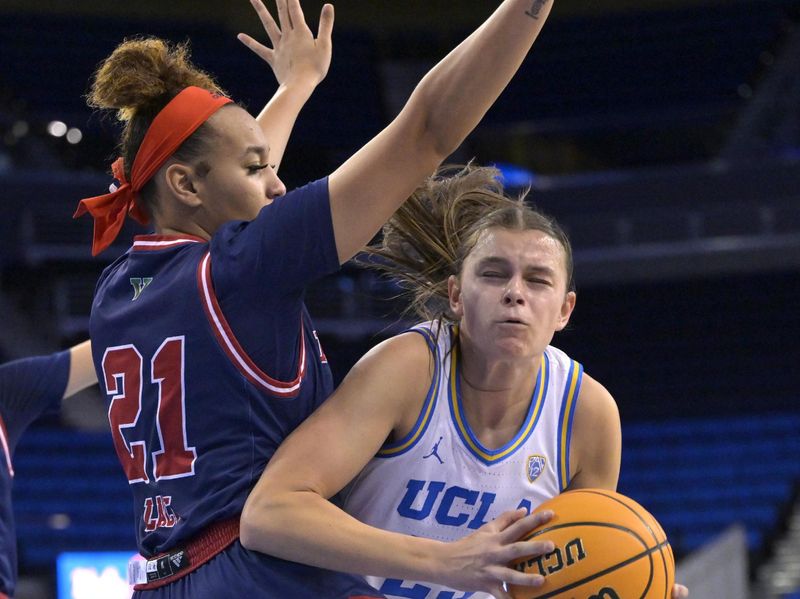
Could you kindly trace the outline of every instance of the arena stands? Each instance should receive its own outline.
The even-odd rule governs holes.
[[[739,0],[555,17],[515,82],[453,159],[512,163],[531,172],[531,200],[564,224],[573,239],[579,300],[570,327],[553,342],[581,361],[617,398],[623,421],[623,462],[620,489],[645,505],[661,520],[679,557],[685,557],[736,521],[744,525],[753,564],[770,560],[800,492],[800,420],[796,368],[800,355],[800,127],[800,103],[780,100],[797,88],[796,56],[788,52],[800,32],[800,9],[790,0]],[[196,62],[220,76],[222,85],[253,109],[275,89],[267,68],[246,52],[223,25],[122,17],[0,12],[0,302],[13,308],[17,329],[55,349],[86,337],[93,285],[101,269],[127,248],[126,240],[141,229],[129,223],[115,246],[98,258],[89,257],[90,221],[70,219],[77,200],[106,189],[115,123],[93,116],[81,98],[96,63],[124,36],[147,34],[192,40]],[[23,576],[50,579],[55,557],[63,550],[133,550],[129,492],[106,431],[79,430],[51,417],[24,436],[16,456],[15,502]],[[427,30],[376,32],[337,28],[332,71],[301,117],[281,171],[290,188],[327,173],[378,130],[404,100],[412,84],[459,32],[430,37]],[[396,286],[350,264],[309,291],[308,299],[337,381],[367,348],[405,326]],[[53,120],[82,132],[76,144],[47,132]],[[0,335],[3,357],[19,357],[29,345]],[[768,108],[780,104],[780,117],[770,121]]]

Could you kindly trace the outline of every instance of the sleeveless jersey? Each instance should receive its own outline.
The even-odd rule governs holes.
[[[527,414],[517,434],[504,446],[494,449],[485,448],[473,433],[465,418],[460,393],[458,352],[453,343],[455,333],[452,327],[442,328],[438,337],[436,323],[424,323],[411,329],[425,337],[435,363],[433,380],[419,417],[411,431],[402,439],[384,446],[344,492],[344,510],[363,522],[387,530],[445,541],[456,540],[471,533],[503,512],[523,507],[529,511],[563,491],[569,483],[569,457],[571,426],[582,377],[582,366],[554,347],[548,346],[544,353]],[[425,582],[368,577],[368,581],[387,596],[420,599],[486,599],[488,594],[457,591]]]
[[[101,388],[109,401],[108,413],[114,445],[133,494],[133,511],[138,549],[146,558],[178,546],[210,524],[240,514],[246,498],[281,441],[332,392],[332,376],[302,299],[307,283],[339,268],[325,179],[292,192],[263,208],[254,221],[225,223],[208,242],[191,236],[137,236],[131,249],[105,270],[96,289],[90,320],[93,356]]]
[[[70,351],[63,351],[50,355],[19,359],[0,366],[0,597],[13,595],[17,577],[17,548],[12,506],[12,486],[14,473],[12,460],[15,448],[25,429],[37,418],[47,411],[59,409],[67,384],[70,366]]]

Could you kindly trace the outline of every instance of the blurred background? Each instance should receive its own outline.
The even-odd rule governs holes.
[[[619,404],[623,423],[623,462],[620,490],[643,503],[664,525],[694,599],[795,599],[800,597],[800,407],[797,368],[800,358],[800,6],[799,0],[606,0],[602,3],[559,0],[536,46],[508,90],[450,161],[497,164],[510,188],[531,188],[530,200],[563,223],[573,239],[579,300],[569,328],[553,340],[609,388]],[[216,75],[224,88],[256,112],[276,89],[270,70],[234,38],[240,30],[263,38],[257,18],[246,0],[187,0],[96,3],[92,0],[0,0],[0,308],[0,357],[4,360],[60,349],[85,339],[94,284],[104,266],[126,249],[135,228],[129,225],[113,248],[94,260],[90,257],[91,219],[70,220],[77,201],[107,189],[117,124],[89,111],[83,98],[96,65],[125,37],[146,34],[192,43],[194,62]],[[24,436],[16,454],[15,506],[19,536],[21,583],[17,599],[126,597],[119,567],[135,552],[131,500],[108,435],[104,403],[96,388],[68,401],[62,415],[45,417]],[[280,171],[289,189],[327,174],[390,121],[422,75],[498,5],[484,0],[340,0],[336,5],[333,65],[301,116]],[[355,267],[348,266],[311,288],[307,301],[338,382],[361,353],[404,326],[395,286]],[[315,23],[322,2],[305,1],[307,19]]]

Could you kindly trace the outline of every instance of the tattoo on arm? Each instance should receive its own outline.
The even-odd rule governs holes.
[[[533,3],[530,9],[525,11],[525,14],[534,19],[538,20],[542,10],[546,5],[548,0],[533,0]]]

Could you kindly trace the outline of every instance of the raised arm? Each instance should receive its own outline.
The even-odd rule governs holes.
[[[90,341],[88,340],[70,348],[70,367],[67,385],[63,397],[65,399],[90,386],[97,383],[97,376],[92,358]]]
[[[256,119],[270,142],[269,162],[277,172],[298,114],[317,86],[327,74],[331,59],[334,13],[332,4],[325,4],[321,12],[318,33],[316,39],[308,26],[298,0],[277,0],[279,26],[275,21],[261,0],[251,0],[273,48],[263,45],[247,34],[240,33],[237,38],[270,65],[280,86]]]
[[[389,126],[335,171],[329,179],[332,215],[339,260],[344,263],[366,244],[395,210],[436,167],[457,148],[477,124],[512,78],[534,42],[550,12],[553,0],[505,0],[486,22],[439,63],[422,79],[401,112]]]
[[[448,543],[394,533],[363,524],[326,500],[348,483],[376,453],[392,431],[417,417],[431,379],[431,361],[423,338],[413,333],[386,340],[363,357],[329,400],[282,443],[246,502],[241,521],[241,543],[247,548],[333,570],[390,577],[426,580],[465,590],[483,590],[505,598],[502,581],[531,585],[541,584],[541,577],[520,573],[506,566],[514,557],[552,552],[552,542],[516,542],[524,533],[547,519],[549,514],[523,517],[525,511],[507,512],[468,537]],[[358,435],[353,435],[353,422],[358,422]]]

